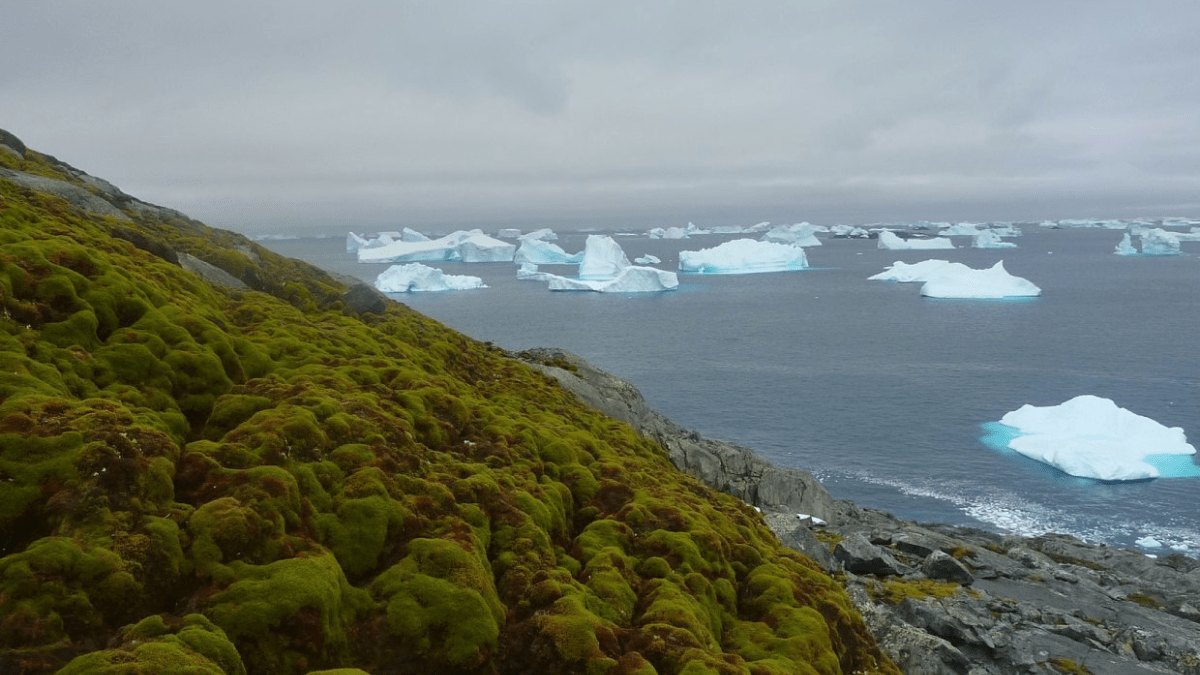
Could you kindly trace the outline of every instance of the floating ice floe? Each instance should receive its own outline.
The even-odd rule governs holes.
[[[466,262],[503,262],[512,261],[516,250],[516,245],[485,235],[480,229],[466,231],[458,231],[435,240],[417,241],[394,241],[382,246],[358,249],[358,261],[364,263],[388,263],[460,260]]]
[[[662,262],[661,259],[656,256],[649,254],[633,259],[635,264],[642,265],[647,265],[658,264]]]
[[[582,260],[585,253],[568,254],[559,246],[544,240],[521,238],[519,247],[514,255],[513,261],[517,263],[552,264],[579,264]]]
[[[1016,248],[1018,244],[1002,241],[999,233],[994,230],[988,229],[981,231],[974,235],[972,242],[972,248]]]
[[[830,227],[831,236],[838,238],[870,238],[870,233],[861,227],[839,224]]]
[[[928,239],[903,239],[890,230],[884,229],[879,232],[878,239],[878,248],[892,250],[918,250],[941,249],[954,249],[954,245],[950,239],[943,237]]]
[[[521,230],[516,228],[504,228],[497,231],[497,238],[504,239],[513,239],[521,237]]]
[[[524,262],[519,265],[517,273],[518,280],[537,281],[548,281],[556,276],[550,273],[539,271],[538,265],[533,263]]]
[[[411,263],[400,265],[394,265],[378,275],[374,283],[376,289],[388,293],[426,292],[475,289],[487,287],[479,277],[463,275],[447,275],[441,270],[418,263]]]
[[[764,241],[787,244],[795,246],[808,247],[820,246],[821,242],[814,234],[822,229],[809,223],[805,222],[792,225],[781,226],[771,229],[760,238]]]
[[[1070,475],[1108,481],[1133,481],[1159,477],[1163,473],[1152,461],[1169,467],[1197,452],[1188,442],[1182,428],[1169,427],[1120,407],[1110,399],[1084,394],[1056,406],[1037,407],[1028,404],[1003,416],[998,424],[1015,429],[1016,435],[1007,439],[1007,447],[1027,457],[1053,466]],[[1189,474],[1187,468],[1171,470],[1172,476],[1200,475],[1193,463]]]
[[[952,263],[945,260],[931,259],[910,264],[900,261],[896,261],[884,271],[868,278],[868,280],[903,282],[928,282],[943,273],[952,274],[958,274],[971,271],[971,268],[961,263]]]
[[[674,290],[679,285],[676,273],[649,267],[632,265],[620,245],[611,237],[603,235],[589,235],[585,243],[578,279],[546,274],[544,278],[548,283],[550,291],[592,291],[610,293],[636,293]],[[524,273],[545,274],[535,270]]]
[[[688,239],[691,235],[704,234],[708,234],[709,231],[700,228],[693,223],[689,222],[686,228],[677,227],[661,228],[653,228],[647,232],[648,237],[654,239]]]
[[[991,268],[980,270],[969,268],[965,270],[947,269],[925,283],[920,291],[922,296],[937,298],[992,299],[1019,297],[1035,297],[1041,295],[1041,289],[1026,279],[1012,275],[1004,268],[1003,261],[999,261]]]
[[[791,245],[745,239],[736,239],[711,248],[694,251],[680,251],[679,271],[703,274],[741,274],[799,270],[808,268],[808,262],[803,248]]]
[[[1136,545],[1146,548],[1159,548],[1163,547],[1161,542],[1153,537],[1147,535],[1134,541]]]

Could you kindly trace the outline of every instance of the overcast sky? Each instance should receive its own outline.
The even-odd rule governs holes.
[[[747,0],[741,2],[580,0],[349,2],[12,0],[4,5],[0,33],[0,128],[147,201],[172,206],[213,225],[246,232],[428,228],[441,224],[618,225],[632,227],[810,221],[821,224],[913,220],[1014,220],[1073,217],[1200,216],[1200,1]]]

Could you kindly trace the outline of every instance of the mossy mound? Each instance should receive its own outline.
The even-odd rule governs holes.
[[[335,299],[342,289],[321,272],[248,249],[244,240],[156,210],[128,211],[133,223],[96,216],[0,179],[0,672],[86,672],[303,673],[313,671],[389,673],[893,673],[840,588],[806,558],[780,547],[754,510],[673,470],[662,448],[576,401],[543,375],[396,303],[380,318],[344,314]],[[258,290],[216,289],[177,266],[165,252],[190,248]],[[31,150],[15,169],[71,180]]]

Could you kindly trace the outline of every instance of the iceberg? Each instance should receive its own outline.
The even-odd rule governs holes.
[[[1129,256],[1137,255],[1138,253],[1137,249],[1133,246],[1131,236],[1129,232],[1125,232],[1122,239],[1117,245],[1114,251],[1116,255]]]
[[[520,238],[524,240],[530,240],[528,239],[547,241],[556,241],[558,238],[557,234],[552,230],[548,228],[542,228],[521,236]]]
[[[393,265],[377,276],[374,284],[377,289],[386,293],[425,292],[487,288],[479,277],[463,275],[447,275],[441,270],[418,263],[411,263],[402,265]]]
[[[1009,274],[1004,268],[1003,261],[999,261],[991,268],[980,270],[969,268],[965,270],[945,270],[925,283],[920,291],[922,296],[937,298],[995,299],[1015,297],[1035,297],[1041,295],[1041,289],[1026,279]]]
[[[355,253],[361,248],[366,247],[369,243],[367,239],[353,232],[348,232],[346,240],[346,253]]]
[[[959,274],[973,270],[962,263],[952,263],[948,261],[936,259],[931,259],[911,264],[900,261],[896,261],[884,271],[872,276],[868,280],[892,281],[905,283],[916,282],[926,282],[936,278],[941,274]]]
[[[949,236],[977,236],[981,231],[976,223],[959,223],[945,228],[940,231],[939,235],[944,237]]]
[[[1008,440],[1007,447],[1027,457],[1053,466],[1070,475],[1107,481],[1126,481],[1158,478],[1161,474],[1160,470],[1146,459],[1159,455],[1195,455],[1196,449],[1188,443],[1183,429],[1175,427],[1168,428],[1155,421],[1119,407],[1110,399],[1083,394],[1056,406],[1037,407],[1028,404],[1003,416],[999,422],[1019,433]]]
[[[1000,235],[997,231],[987,229],[980,231],[974,235],[972,243],[972,248],[1016,248],[1017,244],[1010,242],[1006,242],[1002,241]]]
[[[517,273],[518,280],[539,281],[548,281],[557,275],[539,271],[537,264],[526,262],[522,262],[519,266]]]
[[[516,228],[503,228],[497,231],[497,238],[504,239],[513,239],[521,237],[521,230]]]
[[[648,254],[641,257],[634,259],[634,263],[641,265],[646,265],[657,264],[661,263],[661,259],[656,256]]]
[[[465,262],[499,262],[512,261],[517,246],[485,235],[480,229],[468,231],[458,231],[435,240],[413,241],[393,241],[381,246],[358,249],[358,259],[359,263],[392,263],[461,260]]]
[[[819,228],[809,223],[805,222],[797,224],[777,227],[772,229],[761,237],[761,241],[780,243],[804,247],[820,246],[821,242],[815,235]]]
[[[430,241],[429,237],[419,232],[407,227],[405,227],[396,239],[406,242],[415,242]]]
[[[878,239],[878,248],[892,250],[918,250],[941,249],[951,249],[956,248],[949,238],[939,237],[931,239],[903,239],[890,230],[884,229],[879,232]]]
[[[615,278],[623,269],[632,266],[620,245],[611,237],[604,235],[589,235],[586,240],[582,258],[580,262],[579,278],[589,280],[606,280]]]
[[[607,293],[635,293],[673,290],[678,287],[678,278],[675,273],[650,267],[636,266],[628,266],[621,269],[616,276],[608,279],[571,279],[566,277],[550,275],[548,288],[553,291],[591,291]]]
[[[703,274],[740,274],[799,270],[808,268],[808,262],[803,248],[784,244],[746,239],[735,239],[712,248],[695,251],[681,251],[679,255],[679,271]]]
[[[1141,236],[1141,251],[1143,255],[1180,255],[1180,240],[1176,233],[1171,232],[1158,228],[1145,230]]]
[[[861,227],[839,224],[831,227],[830,232],[833,237],[840,238],[869,238],[870,233]]]
[[[513,257],[513,261],[517,263],[556,264],[580,264],[585,253],[568,254],[559,246],[544,240],[536,239],[521,238],[519,247]]]

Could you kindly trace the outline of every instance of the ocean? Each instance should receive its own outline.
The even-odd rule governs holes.
[[[1182,256],[1114,256],[1122,231],[1102,228],[1048,228],[1025,224],[1016,249],[972,249],[968,237],[954,237],[956,250],[880,251],[875,240],[821,238],[824,245],[807,249],[810,270],[744,275],[681,275],[678,291],[646,294],[551,293],[543,282],[517,281],[513,263],[428,263],[447,272],[482,277],[489,289],[401,295],[395,299],[474,338],[514,350],[546,345],[564,348],[637,385],[652,406],[688,428],[754,448],[780,464],[813,472],[835,496],[911,519],[1029,535],[1052,531],[1161,556],[1176,551],[1200,556],[1200,478],[1165,478],[1124,484],[1075,478],[1010,451],[997,451],[984,444],[985,425],[1024,405],[1054,406],[1083,393],[1104,397],[1133,412],[1184,430],[1193,444],[1200,440],[1200,359],[1192,342],[1200,331],[1200,243],[1184,242]],[[1007,270],[1042,287],[1042,297],[1017,300],[947,300],[920,297],[920,285],[866,280],[897,260],[912,263],[935,257],[981,268],[1002,260]],[[341,231],[327,237],[262,240],[273,251],[371,282],[388,264],[358,264]],[[675,241],[614,233],[630,259],[649,253],[662,258],[661,269],[676,269],[680,250],[696,250],[748,235],[698,235]],[[559,232],[558,244],[569,253],[581,250],[587,233]],[[573,276],[575,267],[543,266],[543,270]]]

